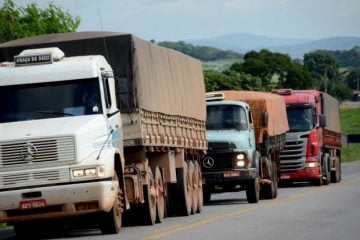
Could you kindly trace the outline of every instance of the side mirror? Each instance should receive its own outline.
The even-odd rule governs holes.
[[[319,115],[319,126],[321,127],[325,127],[326,125],[326,116],[322,114],[323,115]]]
[[[262,115],[262,127],[267,127],[268,125],[268,113],[267,112],[263,112]]]

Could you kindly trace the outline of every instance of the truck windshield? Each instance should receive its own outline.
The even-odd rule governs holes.
[[[99,82],[97,78],[93,78],[91,79],[86,79],[67,81],[19,85],[5,86],[0,86],[0,123],[22,121],[49,118],[85,115],[102,113]]]
[[[228,130],[232,129],[241,130],[246,130],[248,127],[245,109],[239,106],[233,105],[208,105],[207,108],[207,113],[206,128],[209,130]]]
[[[305,131],[311,130],[314,126],[314,115],[313,108],[307,107],[309,108],[293,107],[287,107],[287,113],[288,121],[290,132]]]

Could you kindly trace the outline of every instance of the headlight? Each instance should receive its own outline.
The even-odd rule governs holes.
[[[245,165],[245,161],[243,160],[237,160],[236,163],[236,167],[244,167]]]
[[[311,168],[318,167],[318,162],[308,162],[310,163],[306,163],[306,167]]]
[[[101,166],[92,167],[88,167],[80,169],[74,169],[72,170],[72,174],[74,178],[87,177],[104,177],[105,175],[105,170],[103,165],[99,165]]]
[[[245,155],[243,154],[238,154],[237,156],[237,160],[244,160],[245,159]]]
[[[240,168],[245,167],[246,163],[246,159],[244,154],[241,153],[236,156],[235,164],[237,168]]]

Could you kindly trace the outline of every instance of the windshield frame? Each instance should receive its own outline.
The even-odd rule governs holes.
[[[103,107],[101,98],[101,88],[99,78],[90,78],[51,82],[46,82],[26,84],[0,86],[0,103],[0,123],[23,121],[42,119],[53,118],[99,114],[103,114]]]
[[[234,104],[207,104],[207,109],[206,130],[229,130],[246,131],[249,127],[249,123],[246,109],[243,106]],[[212,108],[212,110],[209,109]]]
[[[312,130],[317,124],[317,116],[315,111],[315,107],[309,104],[291,104],[286,107],[288,122],[289,128],[289,132],[303,132]]]

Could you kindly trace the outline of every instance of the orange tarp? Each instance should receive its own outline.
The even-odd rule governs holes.
[[[258,142],[262,142],[263,137],[265,134],[271,136],[279,135],[285,133],[289,130],[286,111],[286,106],[285,102],[284,97],[275,94],[262,92],[250,91],[234,91],[231,90],[227,91],[219,91],[220,93],[224,93],[226,100],[233,100],[247,102],[250,106],[253,117],[254,127],[256,131],[256,138]],[[268,112],[268,124],[266,128],[262,127],[262,112]]]

